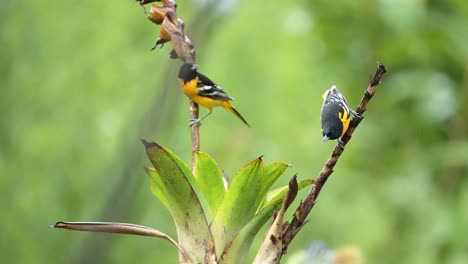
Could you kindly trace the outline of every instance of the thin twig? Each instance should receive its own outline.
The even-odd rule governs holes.
[[[386,71],[384,64],[378,63],[377,69],[372,79],[370,84],[366,90],[362,99],[359,105],[356,109],[357,114],[361,117],[354,117],[351,121],[349,128],[342,138],[343,146],[337,145],[332,154],[324,166],[304,200],[299,205],[295,212],[292,220],[283,233],[283,244],[282,255],[286,252],[287,248],[292,240],[300,230],[306,222],[306,218],[312,209],[321,190],[328,178],[333,173],[333,169],[344,150],[344,146],[348,143],[355,130],[362,120],[362,116],[366,109],[368,103],[375,93],[376,91],[376,87],[380,84],[382,76]]]
[[[192,170],[194,173],[195,169],[195,152],[200,150],[200,145],[199,126],[197,125],[193,125],[192,127],[191,125],[191,130],[192,150]],[[199,109],[198,104],[192,101],[190,101],[190,119],[193,120],[197,119],[199,114]]]
[[[181,19],[177,17],[177,11],[176,13],[177,3],[173,0],[161,0],[163,7],[153,6],[149,15],[149,19],[156,24],[161,24],[160,34],[152,49],[154,49],[158,46],[170,41],[172,45],[172,49],[170,53],[170,58],[175,59],[179,58],[185,62],[183,63],[195,63],[195,50],[191,41],[184,32],[185,24]],[[194,124],[191,128],[192,152],[192,172],[195,168],[195,156],[194,152],[200,150],[200,143],[199,126]],[[198,119],[199,109],[199,105],[190,100],[190,120]],[[150,0],[143,0],[139,2],[150,2]]]

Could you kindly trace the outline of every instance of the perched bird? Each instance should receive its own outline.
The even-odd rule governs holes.
[[[219,106],[236,115],[240,119],[249,127],[250,127],[246,120],[241,115],[232,105],[230,101],[235,100],[229,96],[216,84],[203,74],[197,72],[198,64],[186,63],[181,66],[178,77],[180,85],[184,93],[194,102],[207,108],[208,112],[200,118],[193,120],[192,119],[188,126],[199,125],[202,119],[203,119],[212,113],[212,109]]]
[[[346,100],[342,93],[341,93],[334,84],[331,88],[326,91],[323,95],[324,100],[321,111],[321,122],[323,138],[323,142],[330,140],[338,139],[341,145],[341,138],[347,130],[350,122],[350,114],[356,117],[360,116],[356,112],[350,109],[349,108]]]

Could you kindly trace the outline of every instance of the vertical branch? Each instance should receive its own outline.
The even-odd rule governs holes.
[[[194,174],[195,168],[195,152],[200,150],[200,142],[199,129],[199,125],[195,125],[191,126],[191,131],[192,151],[192,171]],[[198,119],[199,111],[199,105],[194,102],[190,100],[190,119]]]
[[[185,24],[181,19],[177,17],[176,11],[177,5],[174,0],[161,0],[163,6],[152,5],[148,18],[153,22],[157,24],[161,24],[160,34],[152,49],[154,49],[159,45],[163,46],[165,43],[170,41],[172,45],[172,49],[170,53],[170,58],[175,59],[179,58],[185,62],[183,63],[195,63],[195,50],[191,41],[184,33]],[[192,171],[194,171],[195,163],[194,152],[200,150],[200,143],[199,126],[195,125],[191,127],[192,157]],[[190,101],[190,119],[198,119],[199,107],[195,102]],[[139,1],[141,5],[152,2],[159,1],[159,0],[142,0]]]

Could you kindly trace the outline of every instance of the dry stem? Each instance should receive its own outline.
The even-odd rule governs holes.
[[[191,41],[184,33],[185,24],[177,15],[176,11],[177,5],[175,1],[171,0],[161,0],[163,7],[153,6],[155,12],[150,12],[149,19],[157,24],[161,24],[160,35],[156,41],[153,49],[160,45],[170,41],[172,45],[172,49],[169,56],[174,59],[180,58],[185,63],[195,63],[195,50]],[[199,126],[194,124],[191,128],[192,154],[192,171],[194,171],[195,165],[195,161],[194,152],[200,150],[200,141]],[[199,105],[190,100],[190,120],[198,119],[199,109]],[[143,0],[139,2],[142,4],[148,3],[154,1],[148,0]]]
[[[362,120],[362,114],[366,111],[367,104],[376,92],[376,87],[380,84],[382,76],[386,71],[384,64],[378,63],[377,69],[359,105],[356,109],[357,114],[361,116],[361,117],[355,117],[352,119],[349,127],[342,139],[343,143],[343,147],[337,145],[329,159],[328,159],[306,197],[299,205],[295,212],[292,220],[283,233],[283,244],[282,253],[284,255],[290,243],[306,222],[306,218],[312,209],[321,190],[328,178],[333,173],[333,169],[344,150],[344,148],[351,138],[355,130]]]

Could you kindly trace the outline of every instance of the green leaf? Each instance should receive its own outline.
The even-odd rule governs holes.
[[[267,193],[267,194],[257,211],[257,212],[262,210],[267,207],[274,205],[277,205],[281,203],[283,198],[286,194],[288,190],[288,186],[284,186],[279,188],[278,188]],[[310,185],[315,181],[312,179],[306,179],[304,180],[303,180],[298,183],[299,189],[300,190],[309,185]]]
[[[263,169],[263,163],[261,157],[245,165],[236,175],[231,183],[223,201],[211,225],[210,226],[215,244],[216,255],[220,256],[226,246],[251,219],[254,215],[257,207],[254,204],[257,198],[258,193],[262,191]]]
[[[219,263],[247,263],[247,258],[252,244],[258,232],[261,228],[268,220],[272,218],[273,211],[276,207],[272,206],[267,208],[266,208],[257,214],[247,223],[233,240],[232,243],[226,246],[225,250]]]
[[[148,174],[150,178],[151,190],[153,194],[157,197],[166,208],[170,211],[170,207],[167,198],[168,195],[165,193],[165,189],[160,177],[159,176],[157,172],[154,168],[151,168],[145,167],[145,169]]]
[[[209,219],[211,219],[211,211],[205,198],[200,190],[194,177],[189,169],[178,157],[168,150],[157,144],[143,141],[149,158],[159,176],[154,182],[157,197],[163,197],[162,202],[168,207],[176,226],[179,244],[187,253],[195,263],[202,263],[206,256],[212,255],[214,250],[214,243],[208,225]],[[155,173],[150,176],[156,176]]]
[[[276,181],[284,172],[284,171],[290,166],[286,164],[281,162],[272,162],[264,166],[264,174],[262,182],[261,189],[254,204],[256,208],[260,204],[271,187]]]
[[[252,243],[261,227],[270,219],[275,208],[274,206],[270,206],[256,214],[241,230],[232,241],[233,242],[228,244],[224,250],[222,258],[222,263],[246,263],[246,259]],[[264,199],[266,194],[273,184],[283,173],[287,169],[289,165],[279,162],[273,162],[264,166],[264,175],[261,183],[261,187],[254,204],[254,209]]]
[[[204,194],[207,200],[213,214],[216,214],[224,198],[225,193],[226,193],[223,181],[221,172],[216,162],[208,155],[204,153],[200,152],[195,152],[195,176],[199,186],[201,190]]]

